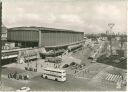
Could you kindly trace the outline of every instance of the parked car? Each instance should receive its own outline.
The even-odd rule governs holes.
[[[30,88],[28,87],[22,87],[19,89],[15,91],[18,92],[29,92],[30,90]]]
[[[76,65],[76,64],[77,63],[73,62],[69,64],[71,65],[69,66]]]
[[[92,60],[91,63],[96,63],[96,61],[94,60]]]
[[[127,60],[127,59],[128,58],[122,57],[118,59],[121,61],[121,62]]]
[[[62,67],[65,68],[70,67],[68,66],[70,65],[66,64]]]

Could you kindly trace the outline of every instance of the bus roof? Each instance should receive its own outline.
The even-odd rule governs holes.
[[[61,72],[65,72],[65,70],[59,68],[55,68],[47,67],[48,68],[43,68],[47,70],[48,70]]]

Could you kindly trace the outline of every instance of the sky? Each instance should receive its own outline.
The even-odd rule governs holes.
[[[87,33],[97,33],[104,32],[107,30],[109,30],[108,23],[114,23],[113,32],[126,32],[126,2],[123,0],[2,0],[2,6],[3,10],[2,14],[3,24],[8,27],[27,26],[38,26],[54,28],[58,28],[71,30],[80,31]]]

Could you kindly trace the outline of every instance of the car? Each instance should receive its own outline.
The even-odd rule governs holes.
[[[128,60],[126,59],[128,58],[122,57],[118,59],[121,61],[123,61]]]
[[[15,91],[18,92],[29,92],[30,90],[30,88],[28,87],[22,87],[19,89]]]
[[[71,65],[69,66],[76,65],[76,64],[77,63],[73,62],[69,64]]]
[[[91,63],[96,63],[96,61],[94,60],[92,60]]]
[[[89,57],[87,58],[93,60],[93,58],[91,57]]]
[[[70,67],[68,66],[70,65],[66,64],[62,67],[65,68]]]
[[[90,62],[92,63],[96,63],[97,59],[95,59]]]

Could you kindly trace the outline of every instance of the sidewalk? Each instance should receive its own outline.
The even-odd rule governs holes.
[[[0,83],[0,91],[3,91],[1,92],[6,91],[4,92],[8,91],[12,91],[15,90],[11,87],[5,86],[3,82],[1,85]]]

